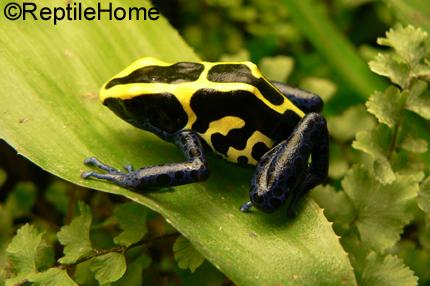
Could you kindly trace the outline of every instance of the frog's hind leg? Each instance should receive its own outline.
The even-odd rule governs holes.
[[[124,187],[132,189],[144,189],[150,187],[163,187],[179,185],[204,180],[208,177],[209,172],[201,143],[199,137],[194,133],[190,131],[184,131],[177,134],[172,140],[178,145],[184,154],[187,160],[181,163],[172,163],[145,167],[135,170],[130,166],[126,166],[127,173],[122,172],[105,164],[94,158],[87,158],[84,163],[98,168],[108,173],[98,173],[93,171],[83,172],[82,177],[86,179],[91,178],[103,179]]]
[[[280,207],[287,199],[291,199],[287,210],[290,212],[294,209],[298,201],[312,188],[324,181],[327,176],[328,170],[328,133],[325,119],[317,113],[310,113],[303,118],[288,139],[281,142],[265,154],[260,160],[258,164],[251,183],[250,197],[251,201],[242,206],[241,210],[246,212],[252,205],[266,212],[270,212]],[[311,162],[309,165],[309,157],[311,157]]]

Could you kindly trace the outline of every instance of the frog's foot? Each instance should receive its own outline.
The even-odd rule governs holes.
[[[124,174],[124,173],[117,169],[103,163],[94,157],[91,157],[84,160],[84,164],[88,166],[93,166],[108,172],[110,174]],[[129,173],[135,172],[134,171],[134,169],[132,165],[126,165],[123,167],[126,172]],[[84,172],[83,175],[87,173],[92,173],[90,172]]]
[[[131,166],[125,166],[124,168],[129,173],[125,173],[117,169],[107,165],[103,163],[94,157],[89,158],[85,159],[84,164],[100,169],[107,173],[101,173],[93,171],[87,171],[82,173],[81,176],[82,178],[87,179],[93,178],[105,180],[113,183],[122,187],[129,188],[135,188],[142,184],[142,180],[138,178],[136,173]]]
[[[249,201],[247,202],[242,205],[241,204],[240,211],[243,212],[249,212],[249,211],[252,207],[253,205],[251,201]]]
[[[127,173],[121,172],[121,171],[105,164],[93,157],[91,157],[84,160],[84,164],[95,167],[107,172],[105,173],[100,173],[93,171],[87,171],[82,173],[81,177],[85,179],[93,178],[106,180],[112,182],[116,184],[124,187],[128,187],[133,186],[133,183],[135,183],[135,175],[131,166],[127,166],[123,167],[129,172]]]
[[[261,157],[251,182],[250,194],[250,198],[254,206],[259,209],[266,212],[271,212],[279,208],[286,202],[290,200],[288,207],[289,213],[293,215],[296,210],[299,202],[309,190],[324,181],[327,176],[328,170],[328,136],[325,118],[316,113],[308,113],[300,122],[287,140],[282,141]],[[309,157],[311,157],[311,161],[309,164]]]
[[[88,166],[93,166],[100,169],[105,171],[109,174],[124,174],[124,173],[117,169],[107,165],[103,163],[94,157],[90,157],[84,160],[84,164]],[[94,173],[96,172],[85,172],[81,175],[84,179],[88,178],[89,174]]]
[[[87,165],[97,168],[105,172],[88,171],[81,174],[82,178],[86,179],[93,178],[106,180],[122,187],[133,189],[144,190],[150,187],[167,187],[185,184],[204,180],[209,176],[209,171],[201,144],[197,135],[189,131],[184,131],[177,134],[174,140],[181,148],[187,160],[181,163],[171,163],[151,166],[147,166],[134,170],[130,165],[124,166],[125,172],[107,165],[93,157],[87,159],[83,162]]]

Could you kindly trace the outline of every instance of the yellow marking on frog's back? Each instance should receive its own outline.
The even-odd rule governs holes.
[[[232,162],[237,163],[240,156],[245,156],[248,160],[248,164],[255,165],[257,164],[257,160],[252,157],[252,150],[254,146],[258,143],[263,143],[270,149],[273,145],[274,144],[273,140],[259,131],[256,131],[248,138],[246,146],[243,150],[239,150],[232,147],[229,147],[226,158],[227,160]]]
[[[287,110],[293,110],[298,116],[303,117],[305,114],[267,80],[263,76],[255,64],[248,62],[200,62],[205,66],[197,81],[186,82],[174,84],[170,83],[155,83],[157,82],[144,83],[119,84],[107,89],[103,86],[100,92],[100,100],[103,101],[108,98],[118,98],[124,100],[130,99],[134,97],[147,94],[166,93],[172,94],[178,98],[189,118],[188,123],[185,128],[190,128],[197,118],[190,105],[191,99],[194,93],[201,89],[211,89],[222,92],[246,91],[252,94],[277,113],[282,114]],[[274,90],[280,93],[284,99],[282,105],[275,105],[268,101],[255,86],[246,83],[238,82],[224,83],[226,82],[212,82],[207,79],[207,74],[212,67],[220,64],[245,64],[251,71],[252,75],[256,78],[263,78],[272,86]],[[152,58],[143,58],[136,61],[124,70],[111,79],[127,76],[132,72],[140,68],[153,65],[160,66],[167,66],[172,64]]]
[[[204,134],[209,133],[219,133],[225,136],[226,135],[232,130],[241,128],[245,126],[245,121],[242,119],[238,117],[234,116],[226,116],[216,121],[212,121],[209,125],[208,131]],[[215,132],[212,131],[215,130]]]
[[[237,129],[239,129],[245,126],[245,121],[242,119],[238,117],[232,116],[226,116],[218,120],[210,122],[208,129],[205,133],[199,133],[200,137],[207,142],[210,147],[214,150],[215,150],[211,140],[211,136],[216,133],[219,133],[225,136],[232,130]],[[223,153],[221,155],[225,157]]]
[[[238,159],[240,156],[244,156],[248,159],[248,163],[252,165],[256,165],[257,161],[252,157],[252,150],[255,144],[259,143],[263,143],[269,148],[273,147],[274,141],[259,131],[255,131],[247,140],[245,148],[241,150],[235,148],[230,146],[228,150],[226,155],[219,153],[215,150],[213,145],[211,141],[211,136],[216,133],[221,134],[225,136],[232,130],[241,128],[245,126],[245,121],[239,117],[231,116],[227,116],[215,121],[210,123],[209,127],[205,133],[199,134],[202,139],[205,140],[212,149],[214,151],[223,157],[227,160],[234,163],[238,163]]]

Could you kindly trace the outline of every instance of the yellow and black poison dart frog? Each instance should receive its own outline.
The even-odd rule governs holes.
[[[249,62],[180,62],[173,64],[163,62],[153,58],[142,58],[121,72],[103,86],[100,93],[100,100],[121,118],[137,127],[154,133],[163,139],[176,144],[185,155],[186,162],[144,167],[136,170],[126,166],[126,173],[106,165],[94,158],[85,159],[85,164],[94,166],[106,172],[100,173],[91,171],[82,173],[83,178],[95,178],[107,180],[125,188],[141,190],[150,187],[161,187],[179,185],[208,179],[209,171],[203,146],[209,148],[227,160],[240,165],[256,165],[249,192],[250,201],[242,205],[240,209],[246,212],[252,205],[265,212],[272,212],[289,200],[288,210],[293,211],[296,204],[309,190],[322,182],[328,175],[328,134],[325,120],[319,113],[324,103],[317,95],[276,82],[271,82],[264,77],[255,65]]]

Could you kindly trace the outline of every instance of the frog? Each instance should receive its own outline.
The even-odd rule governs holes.
[[[206,153],[211,151],[235,165],[254,168],[249,190],[249,200],[240,206],[241,212],[249,212],[252,207],[268,214],[286,205],[288,213],[294,215],[301,199],[313,188],[326,180],[328,175],[329,149],[328,130],[325,118],[320,114],[323,107],[323,100],[314,93],[266,78],[253,62],[195,62],[189,61],[167,62],[151,57],[144,57],[134,62],[103,85],[99,94],[100,101],[118,116],[135,127],[151,132],[166,141],[175,144],[186,158],[183,162],[162,164],[134,169],[130,166],[124,166],[125,171],[112,167],[92,156],[84,160],[85,164],[100,171],[84,171],[81,178],[104,180],[128,189],[140,192],[155,188],[170,187],[207,180],[210,174]]]

